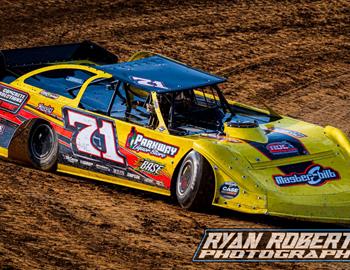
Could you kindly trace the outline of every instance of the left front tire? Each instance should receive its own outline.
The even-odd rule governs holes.
[[[195,210],[201,211],[206,210],[211,207],[214,196],[215,181],[213,172],[211,167],[208,161],[199,153],[193,150],[189,152],[183,161],[179,170],[176,181],[176,194],[177,200],[181,207],[186,209]]]

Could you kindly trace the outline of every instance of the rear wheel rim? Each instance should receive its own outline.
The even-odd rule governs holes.
[[[50,156],[53,149],[54,139],[54,134],[51,128],[51,127],[46,124],[40,124],[34,131],[32,136],[31,145],[31,151],[35,158],[41,160],[45,159]]]
[[[180,195],[184,195],[190,187],[192,184],[193,178],[192,165],[193,167],[192,162],[188,161],[187,161],[182,168],[182,171],[181,169],[178,185],[178,192]]]

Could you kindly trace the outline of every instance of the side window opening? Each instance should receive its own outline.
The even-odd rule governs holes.
[[[47,91],[53,93],[72,99],[76,97],[81,85],[88,79],[95,75],[89,72],[77,69],[56,69],[54,70],[46,71],[28,78],[24,82],[29,85],[37,87]]]
[[[99,81],[97,80],[88,85],[80,101],[79,107],[83,109],[104,115],[127,122],[133,123],[142,126],[152,128],[154,129],[159,122],[153,107],[151,93],[146,92],[140,95],[140,93],[136,91],[132,91],[126,83],[110,80],[105,80]]]
[[[162,94],[159,98],[161,111],[166,124],[170,132],[179,133],[177,132],[186,132],[184,133],[207,130],[219,130],[223,120],[227,111],[227,110],[223,105],[220,98],[214,89],[210,87],[203,88],[186,90],[178,92]]]
[[[155,124],[154,112],[153,110],[151,94],[146,92],[141,92],[140,90],[134,91],[134,89],[127,84],[122,83],[119,88],[119,93],[125,96],[125,100],[120,100],[116,99],[113,104],[111,112],[111,116],[122,120],[140,125],[149,127],[154,128]],[[119,104],[122,102],[127,106],[126,110]]]
[[[109,81],[104,80],[102,81],[95,81],[88,85],[80,101],[79,107],[90,111],[106,115],[108,115],[108,111],[115,92],[113,88],[113,84]]]

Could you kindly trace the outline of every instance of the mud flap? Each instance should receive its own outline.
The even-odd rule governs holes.
[[[20,90],[16,89],[11,86],[4,83],[0,82],[0,155],[3,156],[8,157],[8,149],[13,138],[17,130],[24,120],[22,120],[18,114],[29,99],[29,94]]]
[[[6,157],[7,159],[8,155],[8,149],[14,135],[19,127],[19,125],[15,124],[0,118],[0,156]]]
[[[1,148],[0,146],[0,156],[7,158],[8,156],[8,150],[5,148]]]

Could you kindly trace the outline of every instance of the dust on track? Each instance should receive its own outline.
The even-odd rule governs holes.
[[[348,1],[219,1],[147,1],[143,0],[120,1],[93,0],[85,1],[52,0],[28,1],[2,1],[0,12],[0,48],[11,48],[80,41],[90,39],[108,48],[125,60],[134,52],[140,50],[150,50],[176,58],[196,67],[228,75],[229,83],[224,87],[225,94],[238,101],[258,106],[257,96],[262,97],[280,113],[322,125],[332,124],[350,134],[350,93],[349,89],[350,75],[350,5]],[[295,222],[261,216],[251,216],[218,209],[213,209],[206,213],[195,213],[182,210],[167,198],[143,192],[64,175],[46,173],[0,160],[0,268],[45,269],[65,268],[70,269],[121,269],[141,267],[184,269],[202,268],[204,264],[192,264],[191,259],[205,227],[313,227],[326,225]],[[258,269],[285,269],[293,267],[300,269],[347,269],[347,264],[263,264],[248,264]],[[247,264],[205,264],[205,268],[220,269],[228,268],[239,269],[247,268]]]

